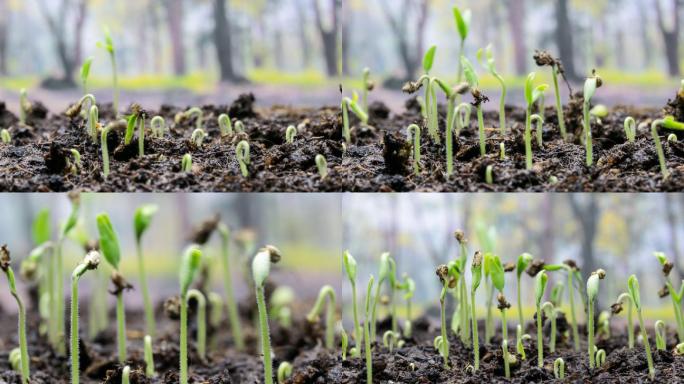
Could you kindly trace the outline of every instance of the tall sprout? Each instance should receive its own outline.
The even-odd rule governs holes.
[[[350,282],[352,290],[352,300],[354,328],[353,332],[353,336],[355,340],[356,346],[353,353],[354,357],[359,357],[361,348],[360,347],[363,337],[358,315],[356,285],[357,267],[357,263],[353,256],[346,250],[343,255],[343,262],[347,276]]]
[[[467,38],[469,33],[472,15],[471,11],[468,9],[461,11],[456,5],[452,9],[455,23],[459,36],[459,42],[460,40],[458,58],[464,56],[465,41]],[[457,80],[460,84],[463,78],[463,68],[462,63],[459,59],[458,66],[458,75]]]
[[[84,259],[74,270],[72,274],[71,321],[71,372],[71,384],[79,384],[80,372],[79,365],[80,361],[79,354],[79,311],[78,284],[79,280],[86,271],[96,269],[100,262],[100,254],[96,251],[91,251],[86,255]]]
[[[120,93],[118,83],[118,74],[116,56],[116,52],[113,40],[109,28],[104,27],[104,42],[98,42],[97,46],[106,50],[109,54],[112,67],[113,88],[114,92],[113,101],[113,106],[115,115],[118,119],[119,113],[119,95]]]
[[[189,288],[201,264],[202,252],[197,245],[191,245],[185,251],[181,261],[179,277],[180,291],[180,382],[182,384],[188,384],[188,368],[187,345],[188,338],[187,323],[187,301]]]
[[[30,364],[28,352],[26,333],[26,311],[24,305],[17,292],[14,273],[11,267],[11,262],[10,253],[6,245],[3,245],[0,249],[0,267],[6,276],[7,278],[10,292],[17,303],[18,309],[18,337],[20,345],[20,368],[22,384],[28,384],[30,372],[29,365]]]
[[[477,108],[478,124],[478,132],[481,156],[486,155],[486,137],[484,125],[483,109],[482,104],[488,101],[488,98],[483,94],[479,88],[479,79],[471,63],[465,56],[461,56],[461,63],[466,81],[468,84],[474,100],[472,104]]]
[[[156,205],[147,204],[136,209],[134,216],[134,227],[136,243],[136,249],[138,261],[138,269],[140,277],[140,282],[143,299],[146,322],[146,334],[154,337],[156,333],[156,325],[154,315],[154,309],[152,301],[150,298],[147,282],[147,274],[146,274],[142,248],[142,236],[149,226],[158,209]]]
[[[259,316],[259,329],[261,340],[261,350],[263,355],[264,373],[264,380],[265,384],[273,384],[273,372],[270,336],[267,314],[267,310],[264,287],[266,280],[270,273],[271,264],[279,262],[281,255],[279,250],[272,246],[266,246],[259,251],[254,257],[252,263],[252,274],[255,285],[257,304]]]
[[[314,323],[318,321],[324,303],[327,297],[326,318],[325,345],[326,349],[331,350],[334,348],[334,334],[335,330],[334,326],[335,320],[336,295],[333,287],[329,285],[325,285],[321,289],[313,308],[311,310],[306,317],[310,323]]]
[[[486,47],[486,50],[480,49],[477,53],[478,62],[489,71],[491,75],[495,77],[500,84],[502,89],[501,94],[499,110],[499,121],[502,140],[505,138],[506,130],[506,123],[505,106],[507,91],[506,83],[501,75],[497,72],[491,44]],[[484,56],[486,56],[486,63],[484,60]]]
[[[231,330],[235,344],[237,350],[244,350],[244,338],[240,321],[238,309],[235,297],[233,286],[230,254],[229,250],[230,240],[230,229],[223,223],[219,223],[218,228],[221,239],[221,245],[223,272],[224,278],[223,280],[226,297],[226,302]]]
[[[652,380],[655,378],[655,370],[651,353],[650,344],[648,334],[643,317],[640,296],[639,284],[635,275],[631,275],[628,280],[628,291],[637,312],[639,321],[641,334],[647,359],[649,375]]]
[[[380,299],[380,295],[382,286],[384,281],[388,278],[390,270],[390,254],[386,252],[381,254],[380,261],[377,284],[372,306],[371,322],[370,327],[370,332],[371,342],[376,340],[377,312],[377,306]]]
[[[482,275],[482,269],[483,257],[481,252],[477,251],[474,256],[471,267],[471,272],[472,276],[470,297],[471,295],[471,311],[472,333],[473,342],[474,364],[474,369],[476,372],[479,368],[479,339],[475,303],[475,295],[481,281]]]
[[[677,325],[677,330],[679,341],[684,340],[684,314],[682,311],[682,302],[684,299],[684,281],[682,281],[679,291],[675,289],[671,280],[670,273],[674,266],[673,262],[667,259],[666,255],[661,252],[655,252],[654,255],[662,266],[662,271],[666,281],[665,287],[661,292],[661,297],[667,294],[670,296]]]
[[[597,299],[599,287],[599,280],[604,279],[606,274],[604,270],[600,269],[591,274],[587,281],[587,296],[588,300],[587,319],[588,348],[589,362],[592,369],[596,366],[595,355],[595,345],[594,338],[595,334],[594,321],[594,308],[596,299]]]
[[[593,166],[593,154],[592,137],[590,115],[591,100],[595,94],[596,90],[602,86],[602,79],[595,74],[591,77],[587,78],[584,85],[583,119],[584,125],[584,138],[586,149],[586,166]]]
[[[613,314],[618,314],[623,310],[623,306],[624,302],[627,302],[627,322],[628,342],[628,346],[630,349],[634,348],[634,334],[633,311],[633,303],[631,297],[628,293],[622,293],[617,299],[616,303],[612,304],[611,309]]]
[[[543,351],[542,315],[542,308],[541,304],[548,279],[546,272],[542,270],[543,271],[538,272],[535,278],[535,292],[536,314],[537,331],[538,367],[543,367],[544,358]]]
[[[533,165],[532,144],[532,135],[531,131],[532,127],[532,109],[536,102],[543,94],[549,85],[543,84],[535,87],[533,84],[537,73],[533,72],[528,75],[526,80],[524,92],[525,100],[527,104],[524,136],[526,160],[526,169],[531,170]]]
[[[521,281],[522,273],[526,270],[529,263],[533,260],[533,256],[528,253],[523,253],[518,257],[516,267],[516,271],[517,287],[516,285],[517,293],[518,322],[521,327],[524,327],[524,322],[522,306],[521,291]]]

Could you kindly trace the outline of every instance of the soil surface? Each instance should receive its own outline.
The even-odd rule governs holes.
[[[123,145],[123,128],[109,133],[111,172],[107,180],[103,178],[100,145],[90,140],[82,117],[69,118],[63,113],[52,115],[36,100],[25,126],[19,124],[16,117],[0,103],[0,127],[8,127],[13,140],[8,144],[0,144],[0,191],[65,191],[75,189],[92,191],[465,191],[684,191],[684,135],[680,132],[678,141],[668,142],[666,137],[673,132],[661,128],[661,136],[670,177],[662,178],[654,143],[650,133],[650,122],[668,112],[681,121],[682,101],[678,98],[662,110],[615,106],[607,118],[592,122],[594,166],[585,166],[585,148],[581,141],[581,99],[575,98],[565,108],[568,141],[561,140],[554,107],[546,107],[542,149],[533,139],[534,167],[526,171],[523,138],[525,111],[514,106],[507,109],[506,159],[499,158],[499,145],[502,141],[496,112],[485,112],[486,156],[480,156],[476,113],[472,114],[470,123],[454,140],[454,174],[447,178],[444,144],[445,108],[440,106],[441,145],[434,142],[422,128],[421,173],[413,174],[411,145],[406,139],[406,127],[413,123],[424,125],[418,104],[412,97],[407,101],[405,111],[395,115],[381,102],[371,103],[369,125],[363,125],[352,116],[351,144],[343,148],[341,113],[339,107],[297,109],[277,106],[258,110],[253,107],[254,97],[246,93],[229,106],[203,105],[204,128],[208,135],[200,148],[189,140],[196,123],[194,118],[174,124],[174,115],[188,108],[163,105],[159,111],[147,111],[148,118],[159,114],[165,118],[168,129],[163,138],[153,138],[148,126],[145,138],[145,156],[139,159],[137,135],[128,146]],[[245,132],[222,138],[216,119],[222,113],[228,113],[234,121],[244,122]],[[248,178],[242,176],[235,152],[239,140],[249,140],[251,150]],[[623,124],[626,116],[633,116],[639,124],[636,141],[632,143],[626,141]],[[317,153],[328,159],[329,175],[322,180],[314,163]],[[112,121],[114,116],[110,105],[101,105],[100,122]],[[181,159],[186,152],[192,155],[192,172],[181,172]],[[285,130],[290,124],[299,128],[293,143],[285,143]],[[82,168],[73,170],[71,148],[80,151]],[[486,184],[485,173],[488,165],[492,165],[493,184]]]

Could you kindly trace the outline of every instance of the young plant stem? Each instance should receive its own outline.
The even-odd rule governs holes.
[[[494,332],[494,328],[493,309],[492,311],[493,303],[493,293],[494,291],[491,279],[485,276],[485,283],[486,305],[485,332],[485,342],[489,342],[493,336]]]
[[[562,137],[564,141],[567,140],[567,135],[565,123],[564,118],[564,114],[559,88],[557,70],[557,66],[553,64],[552,69],[552,75],[555,93],[555,97],[558,121],[559,126]]]
[[[441,342],[440,346],[441,350],[441,354],[444,361],[444,367],[448,369],[449,344],[447,332],[446,321],[445,297],[446,297],[448,283],[448,279],[445,278],[443,282],[443,287],[440,296],[440,309],[441,331]]]
[[[537,143],[540,148],[543,148],[543,121],[544,123],[543,117],[537,114],[535,114],[530,117],[530,121],[532,125],[532,123],[536,123],[536,135]]]
[[[542,306],[542,311],[549,313],[549,320],[551,323],[551,329],[549,345],[549,350],[552,354],[555,352],[556,338],[556,318],[555,309],[554,305],[550,302],[545,302]]]
[[[139,149],[139,156],[140,158],[144,157],[144,151],[145,129],[145,116],[146,115],[142,114],[139,118],[139,135],[138,139]]]
[[[305,316],[310,323],[315,323],[319,317],[319,313],[322,312],[322,307],[327,297],[326,318],[325,345],[326,349],[331,350],[334,348],[335,332],[335,318],[336,296],[333,286],[326,285],[321,288],[314,306],[310,312]]]
[[[510,380],[510,368],[509,359],[508,342],[505,338],[502,342],[502,346],[504,365],[505,377]]]
[[[29,366],[30,362],[28,354],[26,331],[26,310],[23,303],[18,294],[16,288],[15,276],[10,264],[11,261],[9,251],[6,245],[3,245],[0,249],[0,267],[6,275],[11,295],[12,295],[17,303],[18,309],[18,336],[20,347],[20,364],[21,380],[22,384],[28,384],[29,380],[30,372]]]
[[[544,357],[543,354],[543,342],[542,323],[541,306],[537,305],[536,324],[537,322],[537,338],[538,360],[538,366],[541,367],[543,366]]]
[[[584,131],[586,151],[586,166],[592,166],[593,162],[593,151],[592,138],[590,116],[590,100],[585,100],[583,104],[584,127]]]
[[[233,287],[231,265],[229,254],[229,249],[230,233],[228,227],[224,224],[219,224],[219,232],[221,235],[221,241],[222,259],[224,280],[224,287],[226,298],[226,302],[230,325],[236,349],[240,351],[244,350],[245,345],[237,306]]]
[[[413,162],[414,174],[417,175],[420,173],[420,166],[421,154],[420,143],[421,139],[420,134],[421,136],[421,130],[419,126],[415,124],[411,124],[407,129],[409,135],[413,137],[413,153],[414,151]],[[449,139],[447,139],[447,143],[449,143]]]
[[[70,339],[71,343],[70,347],[71,351],[71,384],[78,384],[80,379],[79,337],[79,297],[78,283],[81,276],[88,270],[95,269],[99,264],[100,260],[100,256],[98,252],[92,250],[85,258],[84,262],[78,265],[73,271],[71,279],[71,324],[70,329],[71,335]]]
[[[136,250],[138,262],[138,268],[140,276],[140,283],[143,299],[146,322],[146,333],[152,336],[156,335],[156,326],[154,314],[154,309],[147,285],[147,281],[141,242],[139,238],[136,242]]]
[[[53,307],[54,309],[53,313],[56,318],[55,331],[56,329],[55,338],[56,343],[55,347],[59,354],[65,354],[64,338],[65,336],[64,305],[63,301],[64,283],[63,275],[64,277],[63,255],[62,250],[64,239],[61,235],[57,242],[55,255],[56,269],[56,275],[55,282],[56,282]]]
[[[633,303],[631,297],[628,293],[622,293],[618,298],[616,304],[619,304],[621,310],[621,304],[626,301],[628,305],[627,308],[627,315],[626,313],[627,318],[628,346],[632,350],[634,347],[634,335],[633,310]],[[614,310],[614,313],[618,312]]]
[[[179,281],[180,289],[180,350],[179,354],[180,362],[180,384],[188,384],[188,348],[187,311],[189,288],[193,280],[195,275],[201,264],[202,252],[197,245],[192,245],[185,249],[182,259],[180,269]],[[198,331],[200,325],[198,323]]]
[[[571,324],[573,339],[574,347],[575,351],[579,351],[580,345],[579,334],[575,308],[574,293],[575,289],[573,284],[573,280],[574,270],[570,267],[567,272],[568,273],[567,280],[568,288],[568,292],[570,307],[570,312]]]
[[[648,337],[648,333],[646,329],[645,324],[640,306],[637,306],[637,311],[641,334],[647,359],[648,367],[649,371],[649,375],[653,380],[655,376],[655,371],[651,352],[650,343]]]
[[[372,366],[372,354],[371,345],[370,326],[369,322],[371,321],[371,297],[372,299],[371,293],[374,281],[373,275],[371,275],[368,283],[367,292],[365,303],[365,311],[364,334],[364,340],[365,356],[367,379],[366,384],[372,384],[373,379]]]
[[[479,368],[479,340],[477,319],[476,315],[475,300],[475,290],[471,290],[471,297],[470,299],[472,304],[471,307],[472,332],[473,343],[474,363],[474,368],[476,372]]]
[[[453,171],[453,130],[455,110],[455,99],[457,92],[448,97],[446,129],[445,142],[446,140],[446,153],[447,175],[448,176],[452,175]]]
[[[110,171],[109,158],[108,146],[107,141],[107,136],[112,127],[111,123],[103,129],[101,133],[101,147],[103,167],[103,174],[105,181],[108,176]]]
[[[146,364],[146,368],[145,373],[149,378],[156,376],[154,364],[154,359],[152,347],[152,338],[149,334],[144,337],[144,360]]]
[[[666,286],[669,292],[677,325],[677,332],[679,340],[684,340],[684,315],[682,312],[681,301],[681,297],[679,300],[674,296],[678,295],[675,289],[669,276],[668,276],[666,280]],[[681,283],[684,284],[684,281]]]
[[[526,159],[526,169],[531,170],[533,165],[532,150],[532,145],[531,122],[531,107],[529,104],[526,111],[525,129],[524,134],[525,151]]]
[[[270,333],[269,328],[264,286],[266,280],[270,272],[270,264],[280,261],[280,253],[274,246],[266,246],[259,251],[252,261],[252,273],[254,278],[259,321],[259,329],[261,340],[261,349],[263,357],[264,371],[264,380],[265,384],[273,384],[273,366],[271,351]]]
[[[194,298],[197,302],[197,351],[201,360],[206,360],[206,300],[204,295],[199,290],[191,289],[187,293],[187,301]]]
[[[125,318],[125,314],[123,296],[123,291],[121,291],[116,294],[116,306],[117,328],[118,350],[118,354],[119,362],[122,363],[126,360],[127,356],[126,345],[126,335]]]
[[[389,272],[389,253],[383,253],[381,256],[380,266],[380,270],[379,275],[372,306],[372,314],[370,328],[370,336],[372,341],[376,340],[377,312],[377,305],[380,300],[381,289],[384,282]]]
[[[486,156],[486,144],[485,140],[486,138],[484,124],[483,109],[481,104],[477,106],[478,126],[479,140],[480,148],[480,152],[481,156]]]
[[[181,296],[180,311],[180,384],[188,384],[188,369],[187,346],[188,335],[187,326],[187,299],[186,295]]]

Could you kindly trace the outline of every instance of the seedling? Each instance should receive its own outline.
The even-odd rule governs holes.
[[[529,264],[533,259],[533,256],[527,253],[523,253],[518,257],[516,265],[517,295],[518,319],[518,323],[521,327],[524,326],[524,321],[522,311],[521,286],[521,278],[522,274],[527,268]]]
[[[587,295],[588,299],[587,320],[588,346],[588,351],[590,366],[593,369],[596,365],[594,351],[595,346],[594,337],[595,330],[594,325],[594,308],[596,299],[598,295],[599,285],[599,281],[605,278],[606,273],[603,269],[599,269],[591,274],[587,281]]]
[[[201,264],[202,252],[198,245],[191,245],[186,248],[181,261],[179,278],[180,292],[180,384],[188,384],[188,373],[187,342],[188,338],[187,325],[187,308],[189,296],[189,288]]]
[[[388,350],[391,354],[395,345],[399,345],[400,334],[391,330],[387,330],[383,335],[383,346],[384,346],[389,349]]]
[[[636,309],[639,321],[641,334],[647,359],[650,379],[654,379],[655,375],[655,371],[648,336],[643,317],[640,299],[640,292],[638,280],[635,275],[631,275],[628,280],[628,289],[629,295]]]
[[[461,56],[461,62],[466,80],[470,88],[474,100],[472,104],[477,108],[480,153],[483,157],[486,153],[486,148],[483,112],[482,104],[488,101],[488,99],[479,89],[479,79],[471,63],[465,56]]]
[[[372,341],[376,341],[377,309],[377,305],[380,300],[381,289],[384,281],[388,278],[390,271],[390,255],[387,251],[380,255],[380,260],[378,276],[378,282],[374,296],[373,303],[372,314],[370,326],[371,326],[370,335]]]
[[[149,334],[144,337],[144,359],[146,366],[146,376],[151,377],[149,378],[156,376],[154,365],[154,359],[152,347],[152,338]]]
[[[250,157],[250,146],[248,142],[242,139],[237,145],[235,149],[236,157],[239,164],[240,170],[243,177],[246,178],[249,176],[248,166],[251,162]]]
[[[436,93],[434,87],[435,78],[430,78],[429,75],[433,65],[437,47],[433,45],[426,52],[423,58],[423,67],[425,74],[418,80],[418,84],[425,83],[425,100],[427,116],[427,125],[429,134],[438,145],[440,141],[438,131],[438,121],[437,108]]]
[[[597,335],[603,335],[607,338],[610,338],[611,334],[610,329],[610,313],[607,311],[601,311],[598,316],[597,323]]]
[[[549,350],[552,354],[555,352],[557,328],[556,325],[556,316],[557,318],[556,310],[556,306],[552,302],[548,301],[542,304],[541,310],[546,314],[549,319],[551,323],[551,331],[549,345]]]
[[[674,143],[678,141],[678,139],[676,135],[674,134],[669,134],[667,138],[667,142],[670,143]]]
[[[467,240],[463,231],[457,230],[459,231],[455,231],[454,236],[459,244],[459,257],[456,261],[456,270],[460,278],[460,288],[454,292],[459,296],[459,304],[454,313],[452,320],[452,330],[456,332],[457,329],[461,336],[461,341],[465,344],[470,344],[470,316],[466,281],[465,277],[468,259]],[[456,330],[453,323],[458,320],[459,326]]]
[[[627,321],[628,345],[630,349],[634,348],[634,327],[632,314],[633,310],[633,303],[631,297],[628,293],[622,293],[618,298],[616,302],[611,307],[612,313],[617,314],[621,312],[623,308],[623,303],[626,301],[628,305],[627,310]]]
[[[126,359],[126,339],[125,316],[123,296],[123,290],[132,289],[131,285],[127,283],[119,271],[121,253],[119,245],[118,236],[111,222],[109,216],[105,213],[97,215],[97,225],[100,238],[99,242],[100,246],[100,250],[105,259],[114,270],[111,277],[114,288],[112,292],[116,297],[117,336],[118,342],[118,352],[119,362],[124,362]]]
[[[245,128],[243,122],[239,120],[237,120],[234,124],[235,131],[238,133],[242,133],[245,132]]]
[[[482,66],[489,70],[490,74],[495,77],[500,84],[502,89],[500,101],[499,114],[501,137],[504,138],[506,133],[506,127],[505,106],[507,90],[505,82],[501,75],[497,72],[491,44],[486,47],[486,50],[480,49],[477,53],[477,59]],[[483,60],[483,54],[486,55],[486,64]]]
[[[465,103],[460,103],[456,108],[454,112],[455,126],[455,130],[456,136],[459,136],[462,129],[469,125],[472,108],[471,104]]]
[[[533,165],[532,152],[532,139],[531,135],[532,115],[532,108],[537,100],[540,98],[548,87],[548,85],[544,84],[535,87],[533,84],[537,73],[533,72],[528,75],[525,85],[525,99],[527,104],[526,113],[526,117],[524,137],[526,156],[526,169],[531,170]],[[539,122],[542,118],[537,119],[539,126],[538,129],[540,136],[541,132],[541,124]]]
[[[20,358],[20,368],[22,384],[27,384],[30,376],[28,351],[26,333],[26,311],[24,305],[17,292],[14,273],[11,264],[10,253],[5,243],[0,249],[0,269],[2,269],[7,278],[10,292],[17,303],[18,309],[18,331]]]
[[[419,126],[415,124],[411,124],[407,129],[408,140],[410,141],[413,136],[413,162],[414,174],[418,175],[420,171],[421,150],[420,148],[421,134],[421,130]]]
[[[349,116],[349,109],[360,119],[363,124],[368,124],[368,115],[358,104],[358,94],[355,92],[353,92],[352,98],[347,97],[343,97],[341,104],[342,113],[343,117],[343,130],[342,134],[347,144],[351,143],[350,129]]]
[[[505,144],[506,143],[502,142],[499,144],[500,154],[500,160],[502,160],[502,161],[506,159],[506,153]]]
[[[13,348],[10,352],[8,358],[11,367],[13,371],[21,373],[21,353],[20,348]]]
[[[124,144],[129,145],[133,137],[134,131],[137,124],[138,126],[138,136],[139,158],[144,156],[145,123],[145,121],[147,114],[145,110],[143,110],[141,106],[137,104],[133,104],[131,108],[131,115],[128,116],[127,121],[127,127],[124,139]]]
[[[565,125],[564,114],[559,88],[558,75],[564,76],[564,69],[560,60],[551,56],[548,52],[544,51],[540,52],[535,52],[534,58],[538,66],[550,66],[552,75],[555,94],[555,98],[558,121],[562,139],[567,141],[567,134]]]
[[[97,141],[97,134],[99,126],[99,108],[95,105],[91,105],[89,113],[89,118],[87,123],[88,127],[88,131],[93,141]]]
[[[314,323],[318,322],[319,316],[322,311],[324,303],[327,297],[326,316],[325,347],[330,350],[334,349],[335,329],[335,319],[336,295],[333,287],[329,285],[325,285],[321,289],[313,308],[311,310],[306,317],[310,323]]]
[[[658,132],[658,128],[661,126],[671,130],[684,131],[684,123],[678,122],[674,120],[674,117],[670,116],[666,116],[665,118],[656,120],[651,124],[651,131],[658,155],[661,171],[664,179],[669,178],[670,173],[667,167],[665,157],[660,138]]]
[[[485,172],[485,180],[487,184],[492,185],[493,183],[493,177],[492,173],[493,169],[493,167],[490,163],[490,165],[487,165]]]
[[[130,366],[126,365],[123,369],[122,372],[122,379],[121,383],[124,384],[130,384]]]
[[[192,119],[194,115],[196,118],[196,129],[203,129],[203,118],[204,112],[198,107],[193,107],[183,112],[179,112],[175,117],[175,124],[179,124],[186,120]]]
[[[666,348],[666,330],[665,323],[661,320],[657,320],[654,325],[655,334],[656,340],[656,346],[657,350],[662,350],[663,352]]]
[[[375,83],[370,80],[370,68],[364,68],[363,73],[363,93],[362,102],[363,110],[367,112],[369,111],[368,95],[370,91],[372,91],[375,87]]]
[[[319,154],[317,154],[315,158],[315,161],[318,172],[322,180],[326,178],[328,174],[328,166],[327,161],[323,155]]]
[[[70,118],[74,118],[80,114],[84,107],[87,114],[87,129],[90,136],[93,141],[97,141],[97,131],[99,110],[97,109],[95,96],[91,94],[85,94],[78,102],[71,106],[66,110],[65,115]]]
[[[265,299],[264,286],[270,272],[271,264],[279,262],[281,255],[279,250],[272,246],[266,246],[260,250],[253,259],[252,264],[252,272],[255,285],[257,305],[259,316],[259,328],[261,339],[261,350],[263,355],[264,373],[265,384],[273,384],[272,362],[270,338],[266,304]]]
[[[554,373],[554,377],[557,379],[563,380],[565,377],[565,363],[563,359],[559,357],[554,362],[553,369]]]
[[[201,148],[202,145],[204,140],[207,136],[207,134],[203,129],[199,128],[193,131],[191,137],[191,141],[195,147],[200,148]]]
[[[284,384],[287,379],[292,375],[293,367],[290,362],[281,362],[277,370],[277,383],[280,384]]]
[[[360,344],[363,337],[358,315],[357,304],[356,284],[357,268],[357,262],[347,249],[343,255],[343,262],[347,276],[350,282],[351,288],[354,327],[353,331],[353,335],[356,345],[355,351],[351,355],[355,357],[360,357]]]
[[[636,137],[636,130],[637,126],[636,121],[633,117],[629,116],[624,120],[624,126],[625,134],[629,142],[634,142]]]
[[[92,63],[94,59],[92,56],[86,59],[83,63],[81,69],[80,74],[82,86],[82,90],[84,94],[87,94],[87,84],[89,77],[92,64]]]
[[[236,349],[240,351],[244,349],[244,339],[234,292],[233,287],[231,267],[231,260],[229,256],[229,252],[230,232],[228,227],[223,223],[219,223],[217,228],[221,237],[221,247],[223,268],[224,286],[227,307],[230,324]]]
[[[364,334],[365,362],[366,364],[367,380],[366,379],[367,384],[372,384],[372,352],[371,347],[370,324],[372,320],[371,307],[371,302],[372,298],[371,293],[373,287],[374,281],[373,275],[370,275],[365,302],[365,311]]]
[[[523,335],[522,325],[520,324],[519,323],[516,327],[516,350],[519,355],[520,355],[522,360],[526,360],[526,355],[523,343],[523,339],[525,339],[529,338],[529,335],[525,334]]]
[[[85,255],[84,259],[73,271],[71,279],[72,290],[71,305],[71,325],[70,329],[71,333],[71,384],[78,384],[80,377],[80,370],[79,365],[80,361],[79,354],[79,296],[78,284],[79,280],[86,271],[96,269],[100,262],[100,254],[96,251],[92,251]]]
[[[342,361],[346,361],[347,352],[348,348],[348,342],[349,344],[348,336],[345,330],[342,327],[341,332],[341,343]]]
[[[294,139],[297,134],[297,130],[295,126],[293,125],[291,125],[287,127],[286,132],[286,141],[288,144],[292,144],[294,141]]]
[[[599,367],[603,366],[605,362],[606,358],[606,353],[604,349],[599,349],[598,351],[597,349],[595,356],[596,362],[596,366]]]
[[[595,94],[596,90],[602,86],[602,80],[594,71],[593,75],[586,80],[584,86],[584,101],[583,105],[584,129],[584,138],[586,149],[586,162],[587,166],[592,166],[593,162],[592,134],[591,129],[590,113],[591,100]]]
[[[191,289],[187,291],[186,296],[188,302],[192,299],[196,300],[197,304],[197,351],[201,360],[206,361],[206,299],[203,293],[195,289]]]
[[[441,265],[437,268],[436,273],[439,278],[442,288],[439,299],[440,305],[441,335],[435,338],[434,342],[434,346],[442,357],[444,362],[444,367],[448,369],[449,343],[447,334],[445,300],[448,289],[456,285],[456,280],[452,273],[450,273],[450,268],[446,265]]]
[[[32,103],[28,100],[27,91],[24,87],[20,90],[19,111],[19,121],[21,125],[25,125],[27,120],[28,115],[32,108]]]
[[[229,115],[224,113],[224,114],[219,115],[218,119],[217,119],[221,134],[222,137],[231,136],[233,135],[233,129],[231,121]]]
[[[134,228],[136,243],[136,251],[137,255],[141,289],[143,297],[146,322],[146,334],[153,336],[156,334],[156,328],[153,304],[149,294],[142,248],[142,236],[151,223],[153,217],[159,209],[156,205],[147,204],[136,209],[134,216]]]
[[[670,277],[670,273],[674,265],[670,260],[668,260],[665,254],[661,252],[656,252],[654,255],[662,266],[662,272],[666,279],[665,289],[662,290],[661,298],[668,294],[670,295],[677,324],[677,330],[679,339],[684,341],[684,314],[682,311],[682,303],[684,300],[684,282],[683,280],[678,291],[674,288]]]
[[[2,129],[0,132],[0,139],[3,143],[8,144],[11,142],[11,137],[10,132],[6,129]]]
[[[543,148],[543,124],[544,122],[543,117],[537,114],[532,114],[534,115],[530,116],[530,120],[531,124],[535,124],[536,122],[536,137],[537,143],[540,148]]]
[[[471,267],[471,272],[472,278],[470,295],[472,304],[471,306],[472,336],[473,342],[474,364],[474,369],[476,372],[479,368],[479,339],[475,303],[475,294],[480,284],[482,276],[482,269],[483,257],[481,252],[477,251],[474,256]]]
[[[542,300],[548,279],[546,272],[542,270],[543,271],[538,272],[535,278],[535,291],[536,313],[537,333],[538,365],[540,368],[543,367],[543,345],[542,322],[542,311],[541,300]]]
[[[153,137],[159,138],[163,137],[166,130],[166,122],[162,116],[156,116],[151,119],[150,124],[151,129]]]
[[[116,56],[116,52],[114,44],[109,28],[105,27],[104,30],[104,42],[98,42],[97,46],[106,50],[109,54],[112,67],[113,85],[114,92],[113,101],[113,106],[116,117],[118,118],[119,114],[119,97],[118,76]]]
[[[470,10],[465,10],[462,12],[457,6],[452,7],[455,23],[460,39],[459,53],[459,57],[462,57],[464,53],[465,40],[467,39],[469,33],[472,15]],[[458,82],[462,82],[463,70],[462,62],[459,62],[458,71]]]
[[[110,123],[102,130],[101,135],[101,147],[103,167],[103,172],[104,180],[106,180],[110,172],[109,155],[107,140],[107,137],[112,128],[115,126],[115,123]]]

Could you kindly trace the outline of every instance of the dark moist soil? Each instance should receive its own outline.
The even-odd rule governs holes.
[[[684,135],[680,132],[678,142],[668,143],[665,139],[671,132],[661,128],[661,137],[671,176],[664,180],[660,171],[656,149],[650,134],[650,121],[667,113],[684,122],[684,103],[678,96],[661,111],[627,107],[615,107],[608,117],[592,124],[594,167],[585,166],[585,150],[581,140],[581,96],[577,96],[565,108],[569,141],[561,140],[554,107],[546,108],[542,148],[533,140],[534,168],[526,171],[523,138],[525,111],[516,107],[507,107],[506,160],[499,160],[498,112],[486,112],[487,156],[480,157],[476,116],[473,110],[470,123],[454,141],[454,174],[447,179],[444,148],[445,108],[440,106],[441,146],[431,142],[426,129],[422,129],[421,174],[413,175],[411,146],[406,140],[406,127],[413,123],[424,124],[416,98],[408,98],[405,111],[395,115],[381,102],[371,103],[369,126],[363,126],[352,114],[352,142],[344,154],[340,107],[305,109],[276,106],[263,110],[254,110],[254,95],[242,95],[230,106],[203,105],[205,129],[209,135],[200,149],[191,144],[190,137],[195,127],[194,118],[177,125],[173,123],[176,113],[188,108],[163,105],[159,111],[147,111],[148,116],[162,115],[170,126],[163,139],[152,138],[148,128],[143,159],[137,156],[137,138],[128,146],[123,146],[123,130],[113,130],[108,140],[112,160],[110,178],[103,180],[100,147],[86,134],[85,121],[79,117],[70,120],[64,113],[52,115],[38,102],[34,102],[26,127],[18,124],[17,118],[0,103],[0,127],[8,127],[13,139],[9,145],[0,144],[0,191],[65,191],[75,189],[90,191],[620,191],[684,191]],[[244,121],[246,133],[222,139],[216,117],[227,112],[235,120]],[[246,138],[252,147],[248,178],[242,178],[235,155],[235,145]],[[646,125],[638,129],[636,143],[626,142],[623,123],[627,115]],[[83,168],[73,175],[68,166],[70,148],[78,149],[82,157]],[[324,154],[329,165],[329,175],[321,181],[315,165],[316,154]],[[285,127],[302,124],[293,144],[285,143]],[[186,152],[192,154],[193,168],[191,173],[181,173],[181,159]],[[113,117],[111,105],[101,105],[100,120],[108,123]],[[485,171],[488,165],[493,165],[493,185],[485,184]]]

